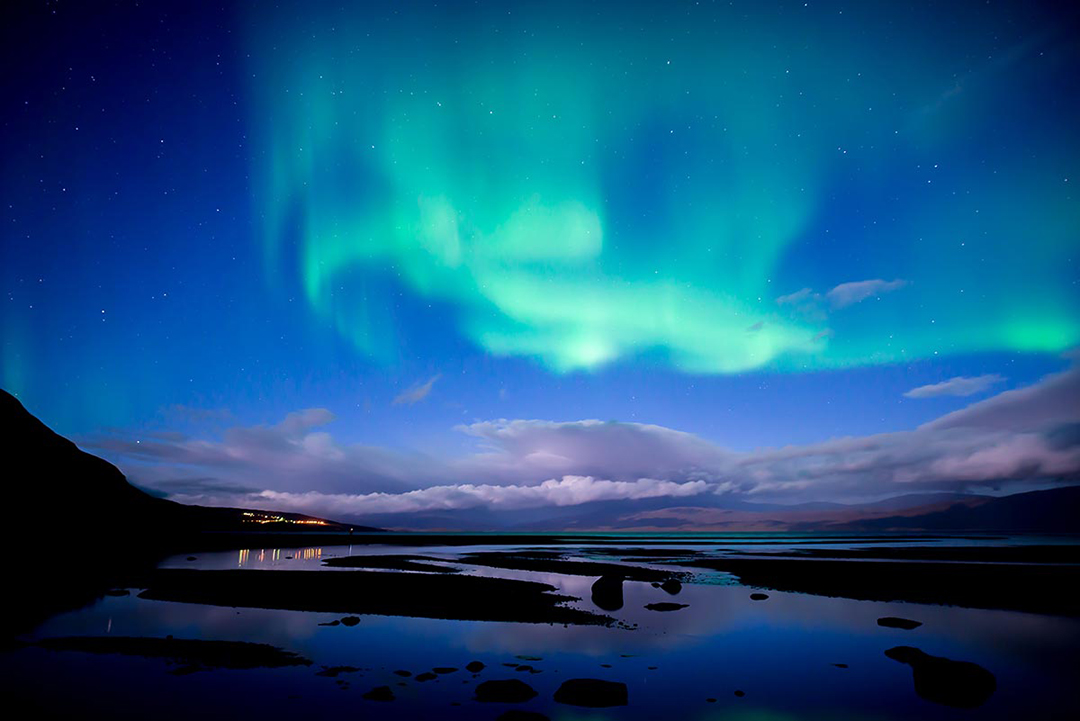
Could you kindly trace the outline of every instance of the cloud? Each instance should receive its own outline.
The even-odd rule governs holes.
[[[733,498],[785,503],[816,500],[859,501],[916,491],[1006,488],[1018,490],[1029,484],[1080,478],[1080,371],[1076,366],[1027,387],[1006,391],[911,430],[830,440],[813,444],[736,452],[696,435],[656,425],[588,420],[565,422],[520,419],[477,422],[455,428],[473,439],[477,447],[461,457],[439,457],[340,442],[323,428],[335,418],[327,409],[309,409],[288,415],[280,424],[229,428],[216,437],[114,435],[96,439],[87,444],[116,461],[136,483],[168,493],[173,499],[215,505],[255,505],[340,518],[378,513],[403,513],[440,509],[472,511],[553,506],[641,498],[682,498],[726,494]]]
[[[932,398],[944,396],[957,396],[964,397],[974,395],[984,391],[996,384],[1003,382],[1006,378],[997,374],[986,374],[973,377],[958,376],[939,383],[926,385],[915,388],[904,393],[905,397],[918,399],[925,398]]]
[[[537,485],[516,485],[466,484],[434,486],[398,494],[378,493],[363,494],[283,493],[268,490],[257,495],[258,499],[277,508],[302,509],[308,513],[327,515],[346,514],[355,516],[377,514],[470,509],[480,507],[497,510],[571,506],[591,502],[664,497],[681,498],[705,493],[711,487],[704,481],[675,482],[652,479],[639,479],[635,481],[611,481],[579,476],[565,476],[560,479],[549,479]]]
[[[776,301],[778,305],[794,305],[814,300],[820,297],[819,294],[814,293],[811,288],[807,287],[790,294],[778,297]]]
[[[441,374],[436,374],[422,384],[416,384],[395,397],[393,401],[393,405],[412,405],[421,401],[427,398],[431,391],[435,382],[441,378]]]
[[[904,280],[887,281],[879,279],[874,279],[839,284],[824,295],[834,309],[840,309],[863,301],[868,298],[877,296],[903,288],[909,283]]]

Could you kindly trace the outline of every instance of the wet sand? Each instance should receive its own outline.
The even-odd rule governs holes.
[[[1072,590],[1080,585],[1080,566],[1002,563],[924,562],[796,559],[788,557],[759,558],[727,557],[723,558],[693,558],[677,561],[677,565],[728,572],[736,576],[743,585],[780,591],[798,592],[860,600],[891,601],[953,605],[976,608],[1013,610],[1080,617],[1080,602]]]
[[[136,586],[145,588],[139,598],[221,606],[310,611],[361,615],[365,614],[462,620],[480,620],[579,625],[610,625],[613,618],[559,605],[574,598],[553,593],[556,587],[537,582],[450,574],[428,574],[354,570],[338,573],[319,571],[218,571],[169,569],[156,571]]]

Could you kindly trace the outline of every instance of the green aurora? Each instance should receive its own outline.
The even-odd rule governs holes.
[[[977,39],[938,45],[917,16],[876,18],[873,12],[829,21],[761,11],[728,24],[721,9],[699,18],[691,5],[678,13],[640,8],[585,16],[565,4],[527,5],[474,17],[451,6],[417,21],[408,8],[358,24],[333,11],[303,19],[259,15],[251,59],[261,153],[256,166],[267,268],[280,285],[294,272],[312,309],[374,359],[391,359],[400,329],[387,321],[400,292],[448,309],[459,334],[492,355],[534,357],[555,372],[595,369],[621,359],[653,355],[691,373],[735,373],[763,367],[792,370],[851,366],[984,351],[1059,352],[1080,341],[1074,259],[1080,219],[1064,170],[1075,161],[1075,142],[1053,149],[1054,136],[1073,132],[1059,122],[1030,117],[990,93],[990,81],[1016,86],[1060,63],[1068,52],[1052,36],[985,61],[963,78],[948,72],[963,57],[983,51]],[[839,284],[870,279],[906,280],[901,290],[835,309],[820,294]],[[1041,133],[1036,148],[1001,142],[1003,112],[1010,127]],[[804,303],[777,303],[777,298],[807,287],[820,295]]]

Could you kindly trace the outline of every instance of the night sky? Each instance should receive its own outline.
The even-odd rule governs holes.
[[[0,384],[57,431],[118,463],[134,482],[182,500],[267,505],[354,517],[385,510],[563,505],[589,500],[736,492],[781,500],[868,498],[914,490],[995,490],[1074,479],[1080,469],[1080,382],[1070,360],[1080,342],[1080,22],[1059,3],[1001,2],[882,3],[745,2],[385,3],[13,2],[1,11],[3,153],[0,157]]]

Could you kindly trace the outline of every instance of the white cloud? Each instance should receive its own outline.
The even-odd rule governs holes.
[[[391,513],[403,513],[439,510],[461,510],[481,507],[499,510],[534,508],[550,506],[572,506],[590,502],[663,497],[677,498],[697,495],[710,489],[704,481],[675,482],[652,479],[639,479],[635,481],[612,481],[580,476],[565,476],[560,479],[549,479],[537,485],[516,485],[464,484],[434,486],[398,494],[378,493],[361,494],[285,493],[266,490],[255,497],[276,508],[301,509],[306,513],[328,516],[346,514],[355,516]]]
[[[997,374],[986,374],[973,377],[958,376],[939,383],[926,385],[915,388],[904,393],[905,397],[918,399],[925,398],[932,398],[944,396],[957,396],[964,397],[974,395],[984,391],[996,384],[1003,382],[1006,378]]]
[[[826,298],[834,309],[840,309],[863,301],[868,298],[877,296],[903,288],[909,283],[904,280],[887,281],[880,279],[874,279],[845,283],[838,285],[826,293]]]
[[[441,374],[436,374],[422,384],[416,384],[395,397],[393,401],[393,405],[412,405],[426,399],[430,393],[436,381],[441,378]]]
[[[230,428],[216,438],[194,438],[177,434],[105,437],[89,444],[113,459],[138,483],[168,492],[178,500],[216,505],[263,505],[342,518],[352,515],[437,509],[532,508],[635,498],[692,496],[712,491],[771,501],[855,500],[917,490],[957,490],[1080,477],[1080,369],[1074,367],[1025,388],[1006,391],[909,431],[836,439],[808,445],[735,452],[693,434],[655,425],[598,421],[494,420],[456,428],[475,439],[479,447],[464,456],[444,458],[337,441],[324,427],[334,419],[326,409],[310,409],[289,415],[278,425]]]

